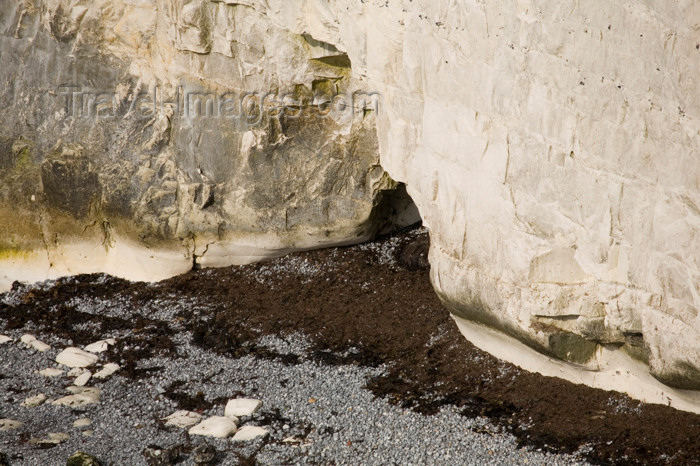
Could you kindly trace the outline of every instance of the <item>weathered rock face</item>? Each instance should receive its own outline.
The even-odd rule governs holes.
[[[193,264],[216,265],[247,262],[291,250],[365,240],[397,217],[384,209],[388,199],[401,198],[401,189],[380,167],[372,101],[352,99],[351,91],[360,88],[360,79],[352,75],[348,55],[309,36],[279,28],[266,19],[264,11],[244,5],[204,1],[186,2],[88,2],[46,1],[13,3],[2,11],[1,97],[7,111],[0,117],[2,136],[0,143],[0,253],[9,279],[102,270],[135,278],[160,278],[188,270]],[[325,102],[339,92],[348,93],[348,102]],[[279,109],[282,103],[289,105],[286,114]],[[412,205],[404,190],[407,209]]]
[[[372,212],[379,192],[394,187],[378,163],[395,179],[405,183],[431,233],[432,282],[453,314],[494,327],[543,352],[591,368],[600,368],[607,353],[626,353],[648,365],[653,376],[677,388],[700,389],[700,85],[700,4],[696,2],[517,2],[506,7],[495,2],[413,1],[322,1],[280,0],[212,1],[92,2],[50,0],[8,6],[2,13],[2,100],[7,110],[2,116],[2,255],[12,258],[34,250],[61,250],[64,258],[77,254],[61,246],[70,236],[90,237],[110,254],[124,237],[154,249],[176,242],[203,264],[228,263],[281,250],[360,239],[378,228]],[[176,102],[178,86],[197,92],[295,91],[302,109],[319,108],[313,92],[378,92],[382,97],[377,115],[362,108],[351,118],[271,118],[268,111],[254,128],[248,121],[258,110],[235,122],[179,116],[177,107],[140,116],[122,109],[119,118],[97,123],[57,110],[55,94],[66,82],[115,91],[128,105],[150,103],[138,93],[156,84],[164,100]],[[153,263],[166,264],[167,256],[154,254]]]

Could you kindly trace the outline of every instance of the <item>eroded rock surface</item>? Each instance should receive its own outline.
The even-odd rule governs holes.
[[[360,73],[352,73],[348,57],[333,46],[273,24],[259,8],[228,2],[152,1],[135,6],[128,2],[73,2],[50,0],[9,4],[0,17],[2,66],[0,99],[9,110],[0,117],[0,275],[6,288],[12,279],[33,279],[81,272],[104,271],[139,279],[165,278],[197,266],[240,264],[298,249],[363,241],[384,228],[397,214],[385,211],[383,199],[392,196],[398,185],[381,169],[372,101],[353,99],[352,92],[364,88]],[[326,101],[342,91],[349,100],[333,104]],[[418,218],[414,205],[412,222]]]
[[[8,279],[21,278],[31,258],[44,275],[92,269],[156,278],[188,269],[193,263],[207,265],[242,262],[291,249],[360,240],[380,228],[373,212],[396,180],[405,183],[431,233],[430,261],[433,285],[454,314],[496,328],[548,354],[594,369],[606,369],[605,354],[624,353],[647,364],[655,377],[677,388],[700,389],[700,163],[699,47],[700,4],[696,2],[520,2],[506,8],[497,3],[434,1],[311,1],[293,0],[109,2],[47,1],[16,3],[0,12],[2,101],[8,110],[0,118],[3,135],[0,157],[0,253]],[[319,118],[307,110],[298,118],[277,117],[252,105],[245,118],[183,117],[175,104],[148,114],[149,100],[140,92],[155,88],[166,102],[176,102],[181,83],[184,91],[207,93],[261,91],[294,92],[304,110],[325,108],[314,95],[361,90],[381,95],[379,112],[361,108],[350,118]],[[109,88],[118,98],[117,119],[82,118],[65,108],[66,83],[80,85],[82,94]],[[206,97],[193,105],[206,114]],[[103,104],[102,115],[111,116],[112,107]]]

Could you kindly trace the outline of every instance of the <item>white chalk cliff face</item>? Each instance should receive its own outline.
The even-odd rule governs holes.
[[[623,352],[664,383],[680,389],[700,389],[700,5],[697,1],[564,2],[516,1],[511,3],[444,0],[364,1],[281,0],[211,1],[155,0],[149,2],[49,0],[14,4],[2,12],[3,102],[16,113],[0,117],[14,171],[13,186],[22,186],[20,201],[5,193],[1,226],[16,236],[3,260],[16,265],[27,248],[41,248],[49,233],[70,231],[77,215],[64,220],[54,208],[73,199],[62,195],[40,215],[30,204],[32,160],[48,194],[63,166],[104,162],[94,181],[79,180],[80,198],[101,198],[99,206],[127,205],[122,209],[95,208],[95,202],[83,201],[84,216],[95,220],[97,241],[121,236],[156,249],[159,237],[172,252],[174,240],[204,265],[231,263],[289,249],[360,240],[379,228],[372,216],[379,194],[403,182],[431,232],[432,280],[438,295],[461,321],[495,328],[539,351],[590,369],[600,369]],[[231,130],[198,120],[188,126],[163,111],[150,125],[120,121],[105,130],[62,114],[36,115],[48,96],[38,97],[30,91],[60,84],[78,76],[93,86],[119,88],[125,95],[158,82],[172,101],[180,81],[207,91],[246,90],[367,91],[381,95],[379,110],[351,118],[297,123],[297,130],[275,129],[273,118],[260,128]],[[67,242],[48,246],[48,260],[70,262],[77,254]],[[176,263],[164,275],[185,268],[165,253],[142,260],[152,264]],[[300,208],[294,228],[279,219]],[[296,162],[311,153],[319,158],[315,163]],[[306,186],[326,183],[327,190],[305,190]],[[310,199],[321,199],[334,208],[314,206]],[[270,189],[260,194],[261,180],[271,180]],[[16,267],[6,276],[22,278]],[[26,222],[11,223],[21,212]],[[331,152],[338,164],[327,166]],[[234,146],[227,159],[218,155]],[[7,63],[19,64],[20,76]],[[215,198],[215,213],[206,211]],[[101,149],[110,156],[91,155]]]

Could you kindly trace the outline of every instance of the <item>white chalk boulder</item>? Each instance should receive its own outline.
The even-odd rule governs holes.
[[[21,404],[21,406],[26,407],[33,408],[31,407],[36,407],[42,404],[46,401],[47,397],[44,393],[40,393],[39,394],[31,397],[26,398]]]
[[[20,422],[15,420],[9,419],[0,419],[0,431],[8,431],[13,430],[18,428],[23,424]]]
[[[59,406],[62,405],[74,408],[83,406],[85,405],[99,403],[100,397],[100,389],[95,387],[85,387],[71,386],[66,389],[73,394],[56,400],[51,404]]]
[[[104,379],[109,377],[121,368],[117,363],[106,363],[102,369],[94,374],[93,377],[97,379]]]
[[[237,423],[233,418],[222,416],[215,416],[205,420],[191,428],[189,431],[189,435],[211,436],[209,437],[225,438],[229,437],[235,433],[237,429]]]
[[[86,346],[85,351],[93,353],[101,353],[107,351],[109,347],[116,343],[115,339],[111,339],[100,340]]]
[[[238,430],[232,439],[234,441],[248,441],[263,437],[269,435],[269,431],[261,427],[255,426],[244,426],[239,430]]]
[[[233,399],[228,402],[225,409],[225,416],[229,417],[233,416],[235,417],[242,416],[249,416],[255,413],[262,405],[262,401],[255,399],[240,398],[236,399]]]
[[[74,385],[77,386],[85,386],[92,376],[92,373],[89,371],[85,371],[74,380]]]
[[[55,368],[47,368],[42,370],[41,371],[40,369],[39,374],[45,377],[56,377],[61,376],[65,374],[65,371]]]
[[[202,418],[202,416],[196,412],[184,410],[180,410],[162,419],[167,422],[164,424],[177,427],[184,428],[190,427],[200,422]]]
[[[80,368],[87,367],[97,362],[99,358],[95,355],[74,347],[68,347],[56,356],[56,362],[72,368]]]

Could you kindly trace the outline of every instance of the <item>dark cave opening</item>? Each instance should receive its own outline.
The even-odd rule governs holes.
[[[379,195],[371,217],[371,221],[375,228],[375,235],[383,235],[388,234],[409,226],[421,224],[422,220],[418,208],[413,200],[408,193],[404,183],[398,183],[396,188],[390,190],[382,191]]]

